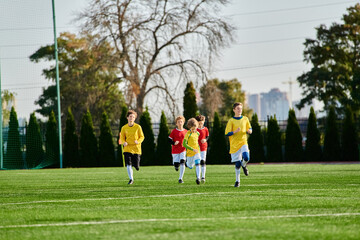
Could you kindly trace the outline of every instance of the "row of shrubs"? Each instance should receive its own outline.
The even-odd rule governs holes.
[[[275,116],[271,116],[268,121],[267,129],[261,129],[256,113],[252,116],[251,121],[253,132],[248,139],[252,162],[298,162],[307,161],[311,162],[326,161],[359,161],[359,152],[356,125],[350,109],[346,109],[345,117],[342,121],[342,130],[340,136],[334,108],[330,108],[327,118],[323,146],[320,145],[320,134],[317,124],[317,120],[313,108],[311,108],[308,121],[305,147],[303,147],[303,138],[295,115],[295,111],[291,109],[289,112],[285,134],[285,142],[283,146],[279,126]],[[87,110],[82,119],[79,138],[72,112],[68,109],[63,143],[63,167],[114,167],[123,165],[122,150],[113,135],[107,114],[102,114],[99,138],[95,134],[91,113]],[[54,113],[51,114],[46,125],[45,142],[45,151],[43,147],[43,141],[38,122],[34,114],[30,115],[29,123],[26,128],[26,140],[25,149],[21,149],[16,112],[13,108],[10,115],[9,130],[4,159],[4,168],[13,169],[43,167],[50,166],[55,167],[59,166],[59,146],[57,128],[57,124]],[[142,147],[141,165],[172,165],[171,148],[168,139],[170,132],[165,114],[162,112],[160,120],[159,132],[156,143],[149,112],[147,108],[140,116],[139,123],[142,127],[145,137]],[[228,139],[224,136],[225,124],[221,122],[218,113],[215,113],[211,128],[207,160],[207,164],[228,164],[230,160]],[[118,130],[127,123],[126,114],[128,110],[124,105]]]

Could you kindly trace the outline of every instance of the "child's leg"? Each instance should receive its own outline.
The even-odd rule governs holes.
[[[205,160],[201,160],[200,163],[201,167],[202,179],[205,179],[206,169],[206,164]]]
[[[180,169],[179,180],[182,180],[184,175],[185,169],[185,159],[181,159],[180,162]]]
[[[244,173],[247,177],[249,174],[249,170],[248,172],[247,166],[246,166],[250,159],[249,158],[249,152],[244,152],[242,153],[242,157],[243,161],[242,159],[241,163],[243,170]]]
[[[237,161],[236,163],[235,161],[235,168],[236,178],[236,182],[240,183],[240,175],[241,161]]]
[[[130,180],[133,180],[133,174],[132,165],[127,165],[127,172]]]
[[[199,160],[195,160],[196,175],[196,178],[199,179],[200,179],[201,172],[200,165],[200,160],[198,159]]]

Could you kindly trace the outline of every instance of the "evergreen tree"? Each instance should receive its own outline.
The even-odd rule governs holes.
[[[53,111],[51,111],[48,122],[47,121],[46,128],[46,135],[45,133],[46,139],[45,145],[46,153],[46,161],[48,165],[59,166],[59,142],[57,130],[57,123],[55,117],[55,115]]]
[[[63,166],[66,167],[79,167],[79,149],[78,136],[76,132],[75,120],[70,107],[69,106],[67,115],[65,132],[64,137],[64,157]]]
[[[307,131],[306,139],[305,154],[305,160],[311,162],[321,161],[322,153],[320,142],[320,132],[317,126],[317,121],[315,113],[313,107],[311,107],[309,116],[308,120]]]
[[[183,107],[184,109],[184,116],[186,120],[186,121],[191,118],[196,116],[198,111],[198,109],[196,101],[195,89],[192,82],[188,83],[187,84],[184,93]]]
[[[168,140],[169,138],[170,132],[167,124],[167,120],[165,115],[163,111],[162,112],[160,122],[158,140],[157,138],[156,158],[156,164],[161,165],[171,165],[172,161],[171,149],[171,145]]]
[[[152,128],[151,119],[148,110],[147,106],[146,109],[142,114],[139,121],[140,125],[142,128],[144,135],[145,138],[141,146],[142,150],[141,160],[141,164],[145,166],[153,165],[154,164],[155,150],[155,143],[154,134]]]
[[[100,165],[106,167],[112,167],[116,165],[115,158],[115,152],[113,140],[113,135],[111,129],[111,127],[109,121],[108,116],[105,111],[102,115],[101,122],[100,130],[99,145],[99,157]]]
[[[264,145],[264,140],[260,125],[259,125],[258,121],[258,117],[256,113],[252,116],[251,122],[252,130],[252,134],[250,135],[248,140],[249,148],[251,154],[250,156],[251,162],[264,162],[265,160]]]
[[[29,123],[26,130],[26,159],[27,167],[30,168],[34,168],[41,163],[44,157],[44,154],[42,138],[40,131],[40,128],[36,118],[35,113],[31,113],[30,116]]]
[[[117,139],[117,159],[116,166],[122,166],[124,165],[123,158],[122,145],[119,144],[120,134],[122,126],[125,126],[123,125],[127,124],[127,120],[126,115],[128,111],[128,109],[126,105],[123,105],[121,112],[121,115],[119,125],[119,133]]]
[[[20,140],[20,136],[18,128],[19,128],[17,116],[17,114],[14,108],[15,107],[12,107],[10,112],[9,129],[7,142],[6,151],[4,162],[4,168],[11,169],[20,169],[24,168],[24,163],[22,155]]]
[[[359,156],[358,141],[356,127],[355,123],[351,109],[348,106],[345,111],[345,118],[343,122],[342,141],[342,146],[343,160],[346,161],[360,161]]]
[[[340,141],[337,123],[336,122],[336,118],[335,109],[332,105],[329,110],[329,111],[326,122],[326,126],[324,144],[324,151],[323,153],[325,162],[326,161],[337,161],[341,160],[340,147]]]
[[[89,109],[83,116],[82,121],[80,137],[80,150],[81,154],[80,161],[81,159],[80,166],[83,167],[95,167],[99,166],[97,162],[97,158],[98,150],[97,140],[95,136],[92,119],[91,112],[90,114]]]
[[[294,109],[290,109],[288,115],[287,125],[286,129],[285,146],[285,160],[289,162],[298,162],[303,160],[302,136],[300,128],[296,118],[295,111]]]
[[[277,162],[282,161],[282,149],[281,138],[280,129],[275,115],[273,118],[271,115],[268,121],[267,142],[267,161],[270,162]]]
[[[212,132],[210,134],[210,141],[209,154],[207,158],[207,163],[212,164],[228,164],[230,161],[230,157],[227,145],[227,140],[225,134],[225,126],[221,123],[220,118],[217,112],[215,112]]]

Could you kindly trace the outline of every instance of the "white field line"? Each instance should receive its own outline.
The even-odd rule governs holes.
[[[279,190],[275,189],[275,190],[270,189],[268,190],[249,191],[229,192],[207,192],[197,193],[177,194],[173,194],[165,195],[167,194],[157,195],[134,196],[124,197],[119,197],[99,198],[71,199],[49,200],[36,201],[20,202],[0,203],[0,206],[17,205],[35,204],[50,203],[60,203],[73,202],[96,201],[119,200],[133,199],[156,198],[173,197],[196,196],[202,195],[213,196],[228,194],[239,194],[258,193],[262,193],[266,192],[268,193]],[[280,191],[282,192],[315,191],[344,190],[342,189],[284,189]]]
[[[36,224],[12,225],[0,225],[0,229],[19,228],[46,227],[58,227],[67,226],[90,225],[100,225],[111,224],[128,223],[151,222],[166,222],[173,221],[177,222],[186,221],[207,221],[230,220],[240,220],[263,219],[270,219],[293,218],[297,218],[320,217],[332,217],[355,216],[360,216],[360,212],[356,213],[339,213],[317,214],[313,214],[291,215],[265,216],[238,217],[228,217],[218,218],[220,217],[212,218],[180,218],[168,219],[170,218],[162,219],[132,219],[118,220],[96,221],[72,222]]]

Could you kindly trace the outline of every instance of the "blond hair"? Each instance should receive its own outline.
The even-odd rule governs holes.
[[[132,114],[136,115],[135,116],[135,118],[137,118],[137,114],[134,110],[130,110],[128,111],[126,116],[128,117]]]
[[[175,123],[177,123],[177,121],[181,119],[182,120],[185,122],[185,118],[182,116],[177,116],[175,120]]]
[[[196,127],[197,129],[198,125],[198,121],[194,118],[190,118],[187,123],[187,127],[190,129],[194,127]]]

